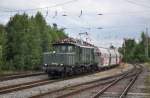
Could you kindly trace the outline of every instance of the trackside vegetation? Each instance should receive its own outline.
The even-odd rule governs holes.
[[[34,70],[39,69],[41,64],[42,64],[42,57],[43,52],[47,52],[47,51],[51,50],[51,43],[54,43],[56,41],[66,37],[66,35],[63,30],[64,29],[59,29],[57,26],[57,24],[53,24],[52,26],[47,24],[44,18],[40,12],[39,12],[34,16],[29,16],[26,14],[25,13],[20,15],[21,14],[16,14],[15,16],[11,17],[7,24],[5,25],[0,25],[0,69],[1,71],[6,70]]]
[[[148,56],[147,58],[146,49],[146,45],[148,44],[148,50],[150,51],[150,44],[148,43],[146,43],[148,39],[148,42],[150,42],[150,38],[147,36],[146,35],[143,31],[141,34],[141,37],[139,41],[137,42],[136,43],[135,39],[125,39],[123,44],[121,48],[119,48],[119,51],[122,53],[123,57],[123,61],[126,62],[134,63],[137,62],[149,62],[150,60]],[[150,52],[147,54],[150,56]]]

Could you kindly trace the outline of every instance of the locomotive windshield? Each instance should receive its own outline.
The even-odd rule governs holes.
[[[63,53],[70,52],[74,52],[74,46],[70,45],[56,45],[55,44],[54,49],[57,53]]]

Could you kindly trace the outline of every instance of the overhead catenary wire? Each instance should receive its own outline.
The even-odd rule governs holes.
[[[26,9],[18,9],[20,10],[12,9],[8,8],[0,7],[0,11],[7,12],[21,12],[34,11],[40,10],[53,8],[56,7],[65,5],[76,1],[78,0],[71,0],[69,1],[68,1],[60,3],[50,6],[40,8]]]
[[[128,27],[133,28],[132,26],[138,26],[142,27],[140,26],[145,27],[145,24],[141,24],[131,25],[124,25],[110,26],[105,27],[107,26],[97,26],[93,27],[89,26],[83,26],[73,27],[65,26],[57,24],[58,27],[66,29],[83,29],[88,30],[95,29],[99,30],[108,29],[120,29]]]
[[[49,6],[38,8],[24,9],[13,9],[4,7],[0,7],[0,11],[5,12],[23,12],[32,11],[36,10],[34,11],[43,10],[48,10],[48,9],[56,7],[65,5],[73,2],[77,1],[79,0],[72,0],[68,1],[60,3],[50,6]],[[138,2],[131,0],[133,1],[129,0],[123,0],[125,1],[136,5],[145,7],[150,8],[150,6],[146,5],[142,3],[138,3]],[[83,10],[81,10],[79,17],[81,17],[83,12]],[[119,13],[107,13],[110,14],[121,14]],[[98,13],[97,15],[104,15],[102,13]],[[128,13],[127,11],[126,15]],[[130,12],[133,13],[135,12]],[[141,12],[143,12],[142,10]]]
[[[150,6],[146,5],[142,3],[138,3],[137,1],[125,0],[126,2],[139,6],[143,7],[150,8]]]
[[[0,7],[0,12],[9,12],[7,13],[12,12],[10,13],[14,12],[18,13],[21,12],[25,13],[29,11],[36,11],[43,10],[47,10],[46,14],[47,13],[50,11],[47,11],[51,8],[62,6],[73,2],[77,1],[79,0],[71,0],[69,1],[68,1],[60,3],[50,6],[43,7],[39,8],[27,9],[13,9],[2,7]],[[126,1],[130,3],[131,3],[145,7],[146,7],[150,8],[150,6],[147,6],[143,4],[139,4],[133,1],[129,0],[124,0]],[[150,12],[148,11],[138,11],[136,12],[125,12],[125,14],[142,13],[140,12]],[[123,13],[106,13],[103,15],[110,15],[110,14],[114,15],[113,14],[115,15],[117,14],[121,14]],[[81,17],[83,13],[83,12],[82,8],[78,17]],[[103,13],[99,13],[99,12],[95,15],[102,15],[104,14]],[[67,15],[61,15],[64,16],[69,16]]]
[[[26,13],[29,11],[33,11],[46,10],[45,15],[44,14],[45,18],[47,18],[50,12],[49,11],[50,8],[61,6],[74,2],[79,0],[72,0],[68,1],[60,3],[50,6],[39,8],[28,9],[24,9],[20,10],[22,9],[16,9],[18,10],[14,9],[13,9],[2,7],[0,7],[0,12],[3,11],[1,12],[6,12],[11,13],[11,17],[12,15],[13,12],[18,13],[23,13],[21,12]],[[98,12],[94,14],[94,13],[92,14],[95,15],[91,17],[93,17],[97,15],[99,16],[100,15],[117,15],[121,14],[121,15],[123,14],[127,15],[137,13],[150,12],[146,10],[144,11],[145,10],[141,11],[129,12],[119,13],[121,12],[116,13],[118,12],[111,13],[107,13],[103,12],[105,13],[101,12],[102,13]],[[51,18],[56,18],[57,17],[59,12],[57,10],[54,12],[54,16]],[[76,16],[80,18],[83,14],[87,14],[82,12],[84,11],[81,9],[79,15]],[[66,14],[60,14],[58,15],[65,16],[70,16],[70,17],[72,16],[68,13],[64,13]],[[129,0],[124,0],[130,3],[138,4],[136,2]],[[143,3],[142,6],[144,6]],[[150,9],[150,6],[148,6],[149,7]]]
[[[44,10],[46,11],[44,15],[46,19],[50,14],[49,9],[55,7],[62,6],[66,4],[71,3],[75,1],[78,1],[76,0],[71,0],[63,3],[62,3],[51,6],[40,8],[30,9],[18,10],[20,9],[15,10],[17,9],[2,8],[0,8],[0,12],[2,9],[2,11],[10,13],[17,12],[15,13],[21,12],[25,13],[23,12],[33,11]],[[92,27],[88,26],[90,27],[78,27],[76,28],[83,29],[87,31],[91,30],[92,29],[100,30],[103,29],[101,30],[106,29],[115,28],[119,28],[120,30],[120,27],[105,27],[107,28],[103,27]],[[102,15],[115,15],[122,14],[122,11],[121,13],[117,12],[119,13],[105,13],[95,12],[94,14],[93,12],[94,19],[97,14],[97,16]],[[65,16],[69,17],[70,16],[69,12],[64,14],[59,14],[62,12],[58,12],[57,9],[54,13],[54,17],[52,13],[52,15],[53,17],[51,18],[55,18],[60,15],[61,16]],[[77,12],[79,12],[77,16],[76,14],[76,17],[83,18],[85,17],[81,17],[85,15],[83,14],[87,15],[86,12],[85,14],[83,9],[82,9]],[[123,14],[130,14],[137,13],[148,12],[146,11],[137,11],[135,12],[123,12]],[[66,29],[77,29],[73,27],[70,27],[66,26],[66,27],[63,28]],[[89,23],[87,22],[87,24],[91,24]],[[126,0],[129,1],[131,0]],[[128,27],[130,27],[129,25]]]
[[[83,14],[86,16],[90,16],[92,17],[95,18],[95,16],[100,16],[100,15],[103,16],[104,15],[104,16],[107,16],[107,15],[133,15],[138,13],[147,13],[147,14],[150,14],[149,11],[146,10],[143,10],[143,11],[131,11],[131,12],[123,12],[123,13],[122,12],[111,12],[111,13],[109,13],[107,12],[107,13],[106,12],[101,12],[101,13],[100,12],[97,12],[97,13],[90,13],[88,14],[88,13],[83,13],[83,10],[81,10],[81,12],[79,13],[79,15],[73,15],[68,12],[66,13],[66,11],[64,11],[65,13],[57,11],[57,10],[53,11],[53,12],[50,12],[50,10],[48,8],[47,9],[45,9],[45,11],[43,10],[42,13],[46,13],[44,14],[45,17],[48,17],[51,14],[52,17],[51,18],[56,18],[57,16],[59,17],[59,16],[67,16],[67,17],[78,17],[78,18],[81,18],[81,16],[83,16]],[[17,14],[18,13],[19,14],[19,13],[28,13],[29,14],[29,12],[21,12],[18,10],[18,12],[14,12],[12,11],[12,12],[10,11],[9,14],[11,14],[12,17],[13,13],[15,14],[16,13]],[[5,14],[5,12],[3,13],[2,11],[0,16],[0,18],[2,15]],[[59,16],[58,16],[58,13],[59,13]],[[52,13],[54,13],[53,15]],[[32,13],[33,14],[33,13]],[[98,13],[98,14],[97,14]],[[84,17],[83,18],[84,18]]]
[[[75,1],[78,1],[76,0],[72,0],[68,1],[54,5],[52,6],[40,8],[31,9],[19,10],[14,10],[18,12],[21,11],[35,10],[40,9],[46,9],[45,18],[48,17],[49,13],[49,8],[60,6],[70,3],[71,3]],[[94,15],[101,15],[114,14],[121,14],[119,13],[105,13],[103,14],[102,12],[102,14],[98,12],[99,13]],[[51,18],[56,18],[54,17],[58,16],[58,11],[56,10],[53,17]],[[0,11],[2,9],[8,10],[12,10],[13,9],[5,8],[0,7]],[[83,10],[81,10],[79,16],[77,17],[81,17],[83,14]],[[71,16],[67,13],[63,14],[60,16]],[[129,13],[136,13],[140,12],[141,14],[142,11],[137,11],[139,12],[129,12]],[[98,28],[93,28],[95,29],[103,29],[100,27],[96,27]],[[88,27],[84,28],[87,29],[93,29],[89,27]],[[128,14],[128,12],[126,12],[124,13],[127,14]],[[125,1],[129,1],[131,0],[127,0]],[[145,11],[143,11],[143,12],[147,12]],[[12,11],[11,12],[12,14]],[[66,29],[67,29],[67,28],[66,27]],[[70,27],[70,29],[71,29],[71,28]]]

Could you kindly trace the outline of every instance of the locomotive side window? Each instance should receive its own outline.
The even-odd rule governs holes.
[[[73,52],[73,46],[68,46],[68,52]]]
[[[66,52],[67,48],[67,46],[61,46],[61,52]]]
[[[60,50],[60,46],[55,46],[54,49],[56,52],[60,52],[61,48]]]

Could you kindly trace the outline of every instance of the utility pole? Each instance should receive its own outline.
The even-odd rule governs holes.
[[[149,49],[148,51],[149,42],[148,29],[149,28],[146,28],[145,41],[145,55],[148,59],[149,55]]]
[[[123,48],[124,46],[124,60],[126,64],[126,48],[125,50],[126,46],[126,39],[124,39]]]

